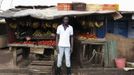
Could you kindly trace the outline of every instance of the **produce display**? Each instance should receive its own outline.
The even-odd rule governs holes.
[[[34,36],[42,37],[43,36],[42,32],[41,32],[38,30],[37,30],[33,33],[33,37]]]
[[[37,39],[42,38],[54,38],[55,36],[55,34],[50,31],[44,32],[38,31],[38,30],[34,32],[32,36],[34,37],[32,38],[39,38]]]
[[[56,46],[56,41],[55,41],[49,40],[51,41],[38,41],[38,45],[42,45],[51,46]]]
[[[94,34],[81,34],[78,36],[80,40],[92,40],[97,39],[96,35]]]

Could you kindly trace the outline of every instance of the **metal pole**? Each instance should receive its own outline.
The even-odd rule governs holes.
[[[107,14],[105,17],[105,33],[107,33],[107,23],[108,25],[107,21],[108,22],[107,18]]]

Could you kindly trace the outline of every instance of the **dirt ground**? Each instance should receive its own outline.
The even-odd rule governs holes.
[[[11,69],[16,67],[13,66],[12,59],[12,52],[7,49],[9,48],[3,48],[5,49],[0,49],[0,69],[8,69],[12,68]]]
[[[18,68],[13,66],[12,59],[13,55],[12,57],[12,52],[8,50],[8,48],[4,49],[0,49],[0,75],[41,75],[39,74],[32,74],[26,71],[28,71],[26,68],[25,70],[21,69],[21,70]],[[126,72],[122,70],[120,70],[113,68],[97,68],[99,69],[95,68],[83,69],[78,69],[78,67],[76,68],[77,67],[72,67],[76,69],[73,70],[73,75],[99,75],[97,74],[104,75],[134,75],[134,71],[130,71]]]

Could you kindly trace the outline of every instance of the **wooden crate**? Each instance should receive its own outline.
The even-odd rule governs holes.
[[[101,11],[102,9],[102,5],[98,4],[87,4],[86,6],[86,10],[89,11]]]
[[[86,4],[84,3],[72,3],[72,10],[81,11],[86,11]]]
[[[103,10],[114,10],[118,11],[119,9],[119,5],[117,4],[104,4],[103,6]]]
[[[58,3],[57,7],[59,11],[60,10],[67,11],[72,10],[72,4],[70,3]]]
[[[30,65],[29,64],[28,68],[32,73],[42,74],[45,74],[52,75],[53,69],[54,61],[32,61]]]

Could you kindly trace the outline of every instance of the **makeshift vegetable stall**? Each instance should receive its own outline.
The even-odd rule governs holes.
[[[81,17],[78,17],[78,22],[80,22],[80,24],[79,28],[80,28],[79,32],[75,32],[77,33],[75,40],[76,40],[75,46],[76,44],[76,50],[78,51],[78,55],[81,68],[82,67],[89,65],[89,66],[102,67],[104,66],[104,62],[105,58],[104,55],[105,47],[107,42],[105,38],[105,33],[102,32],[104,31],[101,31],[102,34],[103,33],[103,35],[101,34],[101,35],[97,33],[101,33],[100,32],[97,32],[97,30],[98,30],[105,27],[105,19],[103,17],[105,16],[103,15],[100,20],[99,17],[98,19],[99,15],[91,15],[93,16],[89,15],[91,16],[86,17],[88,16],[84,17],[85,16]],[[80,18],[82,19],[79,19]]]
[[[79,36],[81,37],[77,39],[79,44],[78,45],[78,49],[80,53],[79,57],[80,56],[79,60],[80,58],[80,63],[81,67],[84,67],[84,65],[88,65],[93,66],[94,64],[95,67],[99,67],[97,66],[102,67],[103,66],[105,58],[104,55],[105,51],[104,53],[106,45],[106,43],[107,43],[105,39],[93,38],[89,38],[81,36]],[[87,39],[84,39],[85,38]]]
[[[37,61],[36,59],[41,60],[50,61],[54,61],[55,53],[55,48],[56,44],[55,39],[55,32],[58,25],[57,22],[53,21],[50,25],[50,22],[45,20],[41,20],[29,17],[24,17],[20,18],[21,17],[17,18],[10,18],[6,19],[6,20],[8,24],[8,29],[10,33],[13,33],[8,35],[12,38],[9,38],[10,41],[9,41],[8,45],[10,49],[13,53],[13,62],[16,67],[18,63],[18,62],[22,60],[23,59],[29,59],[29,57],[31,61],[32,57],[31,59],[30,56],[37,56],[33,58],[36,60],[32,60],[33,61]]]
[[[77,4],[76,2],[76,6],[78,7],[73,8],[74,10],[69,9],[65,10],[63,9],[62,11],[62,7],[59,11],[56,7],[54,7],[43,9],[22,9],[24,10],[18,9],[14,9],[3,12],[3,13],[4,14],[0,15],[1,17],[5,17],[8,24],[11,29],[14,33],[10,33],[15,35],[11,35],[14,40],[13,39],[9,40],[12,42],[9,45],[10,49],[13,51],[14,59],[14,63],[16,66],[17,56],[17,49],[20,49],[20,47],[25,47],[29,49],[31,51],[29,52],[43,53],[44,49],[51,49],[55,52],[54,49],[55,43],[55,35],[56,29],[59,24],[61,24],[62,19],[61,18],[66,15],[71,16],[71,24],[74,28],[75,35],[76,39],[75,40],[79,43],[76,43],[77,46],[75,47],[81,47],[77,49],[77,53],[78,51],[80,55],[79,61],[80,59],[81,65],[85,64],[82,62],[85,62],[85,57],[86,59],[86,63],[90,61],[91,58],[92,60],[91,56],[87,57],[88,54],[84,54],[87,53],[92,53],[92,52],[86,52],[89,51],[85,48],[88,46],[89,47],[93,45],[97,46],[99,45],[98,49],[99,48],[101,48],[100,52],[95,52],[97,51],[93,48],[91,48],[95,50],[90,50],[94,53],[89,55],[92,55],[96,54],[99,55],[103,59],[99,60],[102,61],[101,64],[101,66],[104,62],[104,49],[103,51],[105,44],[106,40],[102,38],[104,38],[104,34],[101,33],[100,29],[106,26],[105,21],[105,19],[101,20],[96,19],[99,17],[93,18],[96,16],[101,15],[108,16],[104,14],[115,14],[118,12],[114,10],[107,11],[109,10],[100,11],[96,10],[92,11],[86,11],[85,3],[81,5],[85,8],[79,8],[79,3]],[[30,40],[26,40],[27,36]],[[55,55],[51,55],[54,56],[56,55],[54,54],[56,53],[52,53]],[[98,16],[101,18],[102,18],[102,16]],[[97,57],[96,61],[98,59]],[[102,39],[97,39],[100,38]]]

